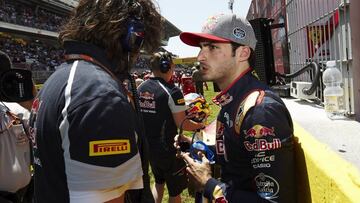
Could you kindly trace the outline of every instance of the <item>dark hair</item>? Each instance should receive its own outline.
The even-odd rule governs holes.
[[[255,51],[251,48],[250,47],[251,51],[250,56],[248,60],[249,62],[250,67],[254,69],[255,68],[256,58]]]
[[[255,66],[255,51],[253,49],[249,47],[251,51],[250,55],[248,59],[248,60],[250,67],[254,68]],[[230,43],[232,47],[232,56],[235,56],[236,49],[240,47],[241,46],[246,46],[241,44],[240,44],[232,42]]]
[[[9,56],[4,52],[0,51],[0,72],[11,69],[12,65],[11,64],[11,60]]]
[[[235,53],[238,47],[239,49],[240,46],[244,46],[244,45],[232,42],[229,44],[231,44],[232,50],[232,56],[235,56]]]
[[[69,20],[62,28],[59,37],[60,44],[63,44],[65,40],[75,40],[90,43],[99,47],[105,50],[109,60],[118,60],[118,67],[119,71],[124,71],[127,58],[123,49],[121,41],[123,36],[127,34],[127,24],[129,19],[139,11],[138,6],[132,6],[135,2],[141,6],[141,15],[144,27],[145,33],[143,49],[149,53],[156,51],[160,45],[162,33],[162,24],[163,22],[157,8],[153,2],[149,0],[138,0],[134,1],[130,0],[80,0],[77,7],[73,10]]]

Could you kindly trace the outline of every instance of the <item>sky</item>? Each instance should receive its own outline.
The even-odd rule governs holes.
[[[161,15],[182,31],[200,32],[202,26],[208,17],[215,14],[224,13],[224,14],[232,12],[228,7],[229,0],[157,0],[160,10]],[[197,56],[200,48],[189,46],[181,42],[178,36],[169,39],[168,46],[164,46],[165,49],[180,57],[192,57]],[[234,0],[233,9],[233,13],[241,16],[246,17],[251,1],[252,0]]]

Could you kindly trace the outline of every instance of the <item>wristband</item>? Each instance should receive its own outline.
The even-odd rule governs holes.
[[[204,189],[204,193],[203,191],[204,197],[206,197],[210,202],[213,198],[213,192],[215,188],[219,183],[220,182],[213,178],[210,178],[206,183]]]

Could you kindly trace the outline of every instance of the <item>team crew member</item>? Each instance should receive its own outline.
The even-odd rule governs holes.
[[[123,80],[129,78],[129,69],[136,59],[142,47],[150,53],[159,47],[160,41],[161,17],[152,1],[144,0],[129,1],[107,0],[80,0],[71,17],[60,33],[59,38],[65,49],[66,60],[46,82],[33,103],[30,121],[32,134],[34,141],[35,185],[35,199],[36,203],[97,202],[124,202],[124,191],[131,189],[139,189],[143,187],[142,172],[142,164],[138,144],[142,137],[136,112],[133,107],[129,92],[123,87]]]
[[[21,69],[12,69],[11,61],[8,55],[1,51],[0,52],[0,84],[7,83],[8,86],[0,85],[0,203],[26,203],[31,201],[32,197],[32,187],[30,165],[31,161],[31,148],[29,139],[26,133],[25,120],[28,119],[29,112],[33,98],[36,93],[35,89],[31,81],[31,73],[28,78],[30,84],[29,87],[19,91],[23,93],[27,91],[30,97],[25,100],[17,97],[17,91],[18,87],[16,78],[14,74],[22,75],[20,76],[23,77],[22,73],[26,72],[30,73],[30,71]],[[21,82],[23,82],[24,78],[20,78]]]
[[[180,89],[173,84],[168,83],[173,74],[175,66],[172,62],[171,54],[160,52],[154,55],[150,61],[151,67],[153,74],[150,78],[142,83],[138,88],[140,100],[140,104],[145,125],[146,135],[150,148],[150,163],[155,179],[155,183],[152,190],[156,202],[160,203],[163,197],[164,185],[166,182],[169,193],[169,202],[181,202],[180,194],[187,185],[187,179],[184,173],[176,173],[185,166],[184,160],[176,158],[176,149],[173,144],[174,137],[177,133],[177,128],[182,125],[184,130],[195,130],[204,127],[203,124],[191,121],[185,118],[185,101]],[[181,139],[187,140],[185,136],[182,136]]]
[[[254,53],[256,42],[255,34],[249,22],[235,15],[217,15],[209,18],[203,28],[201,33],[193,33],[185,32],[180,35],[181,40],[188,45],[201,47],[197,58],[200,63],[200,72],[203,80],[216,82],[222,91],[213,100],[221,106],[217,121],[216,143],[217,163],[221,165],[221,180],[212,179],[208,161],[204,156],[202,163],[196,162],[187,154],[183,153],[182,156],[188,165],[187,171],[205,197],[211,202],[295,202],[294,166],[293,153],[293,130],[292,121],[287,109],[281,99],[272,92],[266,85],[259,81],[252,69]]]

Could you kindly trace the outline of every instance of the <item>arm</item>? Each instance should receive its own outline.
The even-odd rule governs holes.
[[[206,126],[202,123],[198,123],[186,118],[186,116],[185,112],[186,108],[184,98],[179,88],[174,88],[171,93],[168,104],[173,116],[173,118],[178,128],[182,127],[184,129],[182,130],[192,131],[203,128]]]
[[[84,190],[97,190],[107,188],[117,190],[119,195],[128,189],[135,189],[140,188],[138,182],[134,186],[133,181],[141,180],[143,173],[141,167],[141,162],[137,145],[137,135],[135,134],[136,124],[136,119],[131,107],[126,98],[110,92],[105,95],[89,101],[85,103],[69,105],[69,114],[67,118],[69,123],[68,137],[70,142],[69,147],[64,149],[65,153],[69,153],[70,158],[75,161],[86,164],[77,166],[82,171],[79,175],[76,170],[69,173],[69,177],[77,177],[78,182],[73,181],[68,184],[73,187],[72,183],[76,184],[75,186]],[[96,172],[97,176],[90,176]],[[112,178],[111,182],[105,181]],[[86,165],[91,165],[91,167],[86,167]],[[116,119],[114,126],[114,118]],[[62,125],[59,125],[61,130]],[[114,197],[119,197],[115,194]],[[125,117],[120,115],[126,115]]]
[[[182,112],[173,113],[173,117],[176,124],[179,129],[181,127],[181,123],[184,122],[182,125],[183,130],[191,131],[195,131],[195,130],[204,128],[206,126],[202,123],[198,123],[186,118],[185,111],[180,111]]]
[[[23,107],[29,111],[31,111],[32,104],[34,99],[30,100],[22,102],[18,102],[19,105]]]
[[[271,202],[295,202],[294,162],[293,141],[293,130],[291,118],[285,105],[277,98],[266,96],[262,102],[249,110],[241,127],[240,134],[242,144],[248,160],[247,162],[252,174],[251,179],[255,189],[252,194],[248,194],[249,199],[253,194]],[[235,192],[234,196],[241,192]]]
[[[230,202],[228,203],[246,202],[269,203],[268,201],[262,198],[255,193],[243,190],[235,190],[233,186],[220,181],[214,178],[212,178],[211,169],[209,162],[204,155],[202,158],[202,163],[196,162],[190,157],[188,153],[181,153],[181,157],[183,158],[187,165],[186,170],[189,176],[194,183],[198,191],[202,192],[204,197],[208,199],[210,203],[215,203]]]
[[[256,186],[256,193],[263,198],[270,201],[283,202],[295,202],[294,160],[293,137],[293,129],[291,117],[286,107],[279,98],[265,96],[263,102],[254,107],[249,111],[241,128],[241,136],[245,138],[243,143],[244,147],[250,158],[249,166],[253,171],[253,181]],[[255,130],[255,135],[251,132]]]
[[[223,178],[232,179],[225,182],[211,178],[204,168],[207,163],[193,163],[190,159],[183,156],[187,161],[189,168],[188,172],[198,185],[198,189],[203,189],[203,193],[205,197],[214,202],[220,202],[224,200],[231,202],[295,202],[295,196],[294,168],[293,151],[293,134],[291,119],[285,106],[274,101],[271,105],[267,105],[261,104],[249,110],[242,125],[239,136],[239,141],[241,150],[241,154],[233,155],[226,164],[226,167],[237,165],[250,171],[246,174],[238,168],[232,168],[232,174],[222,174]],[[242,156],[240,165],[231,162],[237,159],[233,156]],[[226,147],[231,147],[231,144],[227,143]],[[248,178],[249,181],[243,181]],[[228,158],[232,155],[228,154]],[[239,173],[234,175],[237,171]]]

